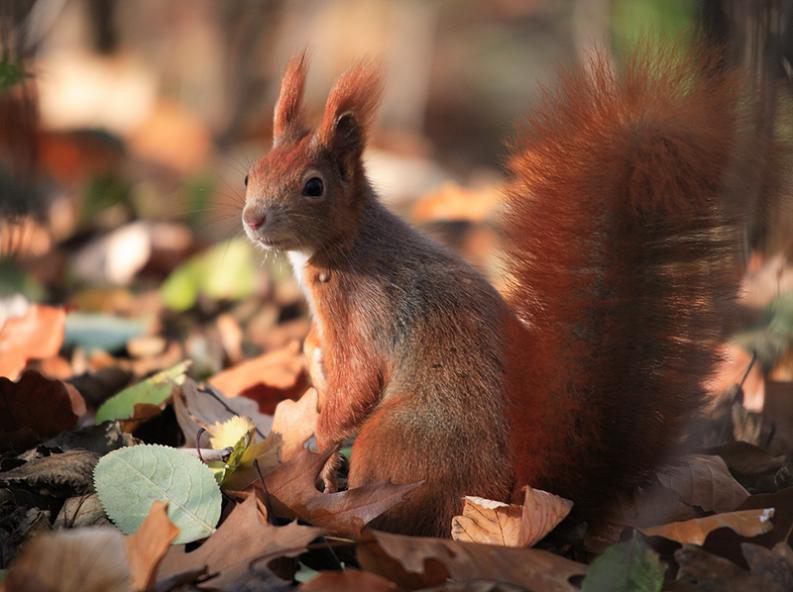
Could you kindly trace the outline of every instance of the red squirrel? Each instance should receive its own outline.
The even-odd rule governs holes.
[[[410,498],[375,521],[377,529],[446,537],[465,494],[509,502],[527,484],[572,499],[583,516],[596,516],[618,492],[638,486],[679,437],[681,426],[702,403],[702,384],[714,362],[720,319],[737,284],[734,271],[741,244],[730,201],[733,151],[740,125],[735,78],[698,59],[682,60],[671,51],[669,56],[636,57],[624,72],[615,73],[603,57],[563,74],[557,90],[548,91],[513,147],[503,223],[510,289],[502,296],[470,265],[393,214],[381,204],[365,173],[362,156],[381,87],[377,69],[360,63],[343,74],[329,94],[322,119],[314,130],[304,123],[301,102],[307,69],[305,54],[292,59],[284,75],[275,111],[273,149],[249,170],[243,219],[248,238],[264,248],[287,252],[310,307],[313,324],[306,346],[312,376],[320,392],[320,413],[316,436],[320,448],[330,447],[355,434],[348,480],[350,488],[389,480],[398,483],[423,482]],[[332,471],[325,471],[327,487],[333,489]]]

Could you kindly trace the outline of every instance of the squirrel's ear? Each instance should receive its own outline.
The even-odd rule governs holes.
[[[302,127],[301,114],[301,107],[308,65],[307,54],[305,50],[290,60],[282,80],[278,99],[274,112],[273,135],[273,143],[276,144],[293,129]]]
[[[359,158],[366,144],[367,132],[372,121],[382,93],[382,86],[378,68],[370,63],[359,63],[351,68],[341,76],[334,86],[328,97],[323,117],[316,133],[315,140],[318,146],[325,147],[345,160]]]

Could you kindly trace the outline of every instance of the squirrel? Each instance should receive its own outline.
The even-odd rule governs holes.
[[[382,86],[377,68],[365,62],[353,66],[335,82],[315,130],[305,124],[301,105],[307,70],[305,51],[288,62],[274,114],[272,150],[249,169],[242,220],[247,237],[266,250],[286,251],[310,309],[313,324],[305,346],[311,376],[319,391],[318,447],[324,450],[355,434],[348,479],[349,488],[382,482],[422,483],[406,500],[375,520],[375,528],[410,534],[449,537],[452,516],[460,513],[463,495],[517,503],[524,484],[570,498],[582,516],[595,517],[621,492],[640,486],[678,440],[683,424],[703,403],[703,383],[715,363],[721,323],[737,289],[742,243],[739,221],[740,180],[733,150],[742,132],[737,78],[705,55],[686,58],[660,51],[640,53],[619,73],[601,55],[562,74],[557,90],[549,90],[513,143],[503,221],[509,290],[500,295],[478,270],[383,207],[366,175],[362,157]],[[327,490],[334,490],[332,461],[324,475]]]

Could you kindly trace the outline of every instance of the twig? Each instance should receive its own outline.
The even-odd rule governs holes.
[[[233,447],[226,447],[222,449],[192,448],[180,448],[179,450],[185,453],[196,456],[204,463],[219,461],[226,462],[233,451]]]

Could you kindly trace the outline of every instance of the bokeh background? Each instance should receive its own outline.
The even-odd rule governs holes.
[[[791,133],[784,116],[790,99],[793,5],[790,1],[747,2],[724,0],[488,0],[431,1],[343,0],[172,0],[0,0],[0,293],[0,323],[34,301],[68,305],[65,375],[109,363],[108,359],[169,355],[172,362],[190,356],[197,376],[210,376],[224,367],[302,336],[307,328],[303,303],[282,258],[264,258],[241,237],[239,218],[244,198],[243,178],[250,165],[270,147],[272,109],[281,73],[289,57],[307,47],[312,58],[306,100],[309,114],[318,115],[334,78],[355,60],[368,56],[383,63],[387,88],[366,159],[375,186],[390,206],[458,249],[498,282],[495,224],[510,136],[560,68],[598,49],[620,64],[640,38],[657,43],[680,42],[697,30],[711,43],[725,45],[727,60],[747,66],[747,83],[759,97],[753,106],[758,134],[773,136]],[[753,304],[758,311],[793,282],[786,270],[791,224],[783,206],[759,202],[761,226],[748,231],[747,268],[768,284]],[[135,367],[137,372],[167,365],[159,362]]]

